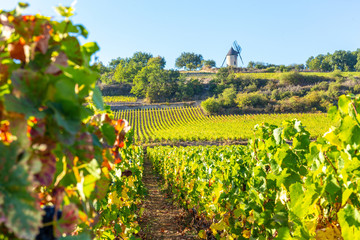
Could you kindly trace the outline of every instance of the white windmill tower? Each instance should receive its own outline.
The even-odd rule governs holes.
[[[238,60],[237,62],[238,57],[239,57],[243,65],[243,61],[242,58],[240,54],[242,49],[241,48],[237,42],[238,41],[234,41],[232,46],[226,56],[221,66],[222,68],[226,60],[227,67],[228,66],[237,67],[238,65]]]

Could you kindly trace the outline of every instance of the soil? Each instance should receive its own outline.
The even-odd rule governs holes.
[[[143,239],[163,240],[168,239],[168,240],[177,239],[197,239],[197,231],[192,227],[194,220],[193,216],[182,208],[173,203],[169,194],[161,190],[161,179],[155,173],[145,151],[145,156],[143,177],[143,181],[148,191],[148,195],[146,196],[142,207],[144,211],[139,222],[141,229],[139,236]]]

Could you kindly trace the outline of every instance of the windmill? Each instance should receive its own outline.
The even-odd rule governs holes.
[[[233,42],[233,46],[230,49],[225,58],[221,66],[222,68],[226,60],[227,67],[228,66],[238,67],[237,66],[237,57],[239,57],[242,63],[243,64],[244,64],[242,58],[240,54],[242,49],[239,44],[238,44],[236,40]]]

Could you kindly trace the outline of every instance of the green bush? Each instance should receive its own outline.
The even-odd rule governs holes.
[[[265,72],[272,73],[273,73],[277,70],[276,69],[275,67],[270,67],[266,68]]]
[[[280,84],[285,85],[300,85],[303,81],[303,77],[300,73],[296,72],[289,72],[281,74],[280,79]]]
[[[234,105],[236,97],[236,89],[233,87],[229,87],[231,88],[226,88],[220,96],[220,104],[227,107],[233,105]]]
[[[249,85],[244,88],[244,91],[249,92],[256,92],[258,89],[257,85],[254,83],[253,83]]]
[[[356,94],[360,94],[360,85],[355,85],[353,89],[353,93]]]
[[[325,81],[321,82],[315,85],[311,88],[311,91],[315,91],[324,90],[324,91],[328,90],[329,86],[329,83]]]
[[[204,110],[205,111],[210,114],[213,114],[218,112],[220,108],[220,104],[219,104],[218,100],[213,97],[211,97],[201,103],[201,106]]]
[[[344,81],[344,78],[341,71],[337,69],[335,70],[331,73],[330,77],[336,80],[336,82],[339,82],[340,83]]]
[[[307,95],[303,97],[295,96],[279,101],[275,108],[276,113],[277,112],[298,112],[321,111],[327,111],[327,110],[331,105],[325,91],[312,91],[307,94]]]
[[[240,93],[237,95],[236,102],[239,108],[241,109],[245,109],[249,107],[264,107],[267,105],[268,101],[267,97],[260,93],[256,92],[252,93]]]
[[[329,86],[327,93],[328,93],[328,96],[334,100],[336,100],[340,95],[341,84],[336,82],[332,82],[334,83],[330,83]]]
[[[293,97],[286,99],[280,101],[279,104],[278,110],[281,112],[304,112],[305,110],[306,105],[305,104],[302,100],[302,98],[297,96],[293,96]]]
[[[321,76],[315,75],[302,75],[301,73],[295,72],[289,72],[285,73],[282,73],[280,76],[279,80],[280,84],[285,85],[308,85],[313,84],[324,81],[329,81],[330,79]]]

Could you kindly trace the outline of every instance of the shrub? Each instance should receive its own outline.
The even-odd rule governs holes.
[[[311,91],[313,92],[309,92],[303,99],[302,102],[304,102],[305,106],[305,110],[309,110],[313,108],[321,109],[320,108],[320,104],[322,100],[322,97],[318,91]]]
[[[360,94],[360,85],[355,85],[353,89],[353,93],[356,94]]]
[[[213,97],[211,97],[201,103],[201,106],[207,113],[212,114],[217,113],[219,111],[220,105],[218,101],[218,100]]]
[[[280,105],[279,108],[280,112],[304,112],[305,109],[305,105],[301,98],[302,97],[294,96],[293,97],[280,101]]]
[[[254,93],[240,93],[237,95],[236,102],[237,103],[239,108],[242,109],[244,109],[248,107],[265,107],[263,106],[267,105],[268,101],[267,97],[260,93],[256,92]]]
[[[327,93],[328,91],[328,96],[334,100],[338,98],[340,96],[340,92],[341,84],[336,82],[334,82],[329,84],[329,87]]]
[[[275,67],[269,67],[267,68],[266,68],[265,72],[272,73],[274,73],[276,69]]]
[[[315,85],[311,88],[311,91],[313,91],[326,90],[324,91],[328,90],[329,86],[329,83],[325,81],[321,82]]]
[[[253,83],[249,85],[244,88],[244,91],[249,92],[256,92],[258,89],[257,85],[254,83]]]
[[[235,102],[236,95],[236,91],[234,87],[229,87],[231,88],[226,88],[220,96],[220,101],[221,105],[226,106],[230,106],[234,104]]]
[[[296,72],[289,72],[281,74],[280,79],[280,84],[285,85],[299,85],[301,84],[303,80],[303,76],[300,73]]]
[[[342,82],[344,79],[344,78],[341,71],[337,69],[333,71],[330,76],[338,82]]]

